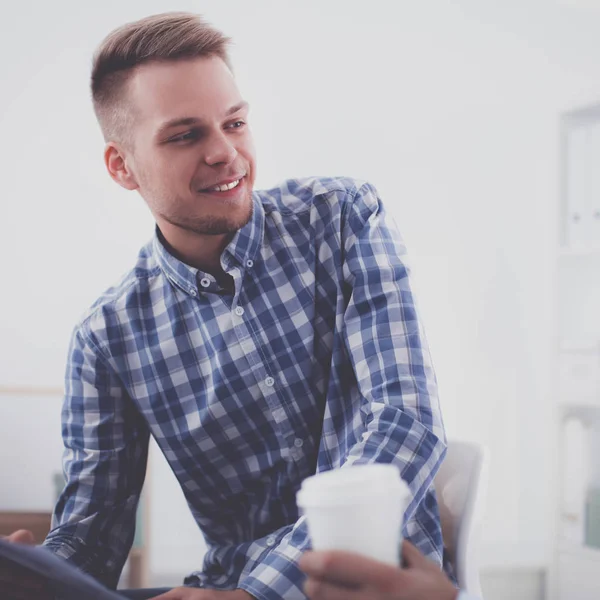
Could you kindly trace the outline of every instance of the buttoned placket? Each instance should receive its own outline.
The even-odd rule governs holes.
[[[242,306],[243,295],[241,285],[239,291],[235,294],[231,311],[234,331],[242,349],[266,401],[271,411],[276,431],[281,440],[283,457],[288,462],[292,463],[298,460],[302,455],[301,448],[304,442],[296,436],[291,426],[285,410],[282,405],[282,400],[277,388],[277,373],[273,373],[266,369],[252,333],[252,328],[247,323],[252,318],[250,308]],[[239,272],[235,274],[239,277]]]

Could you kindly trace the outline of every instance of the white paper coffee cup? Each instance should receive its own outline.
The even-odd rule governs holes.
[[[398,468],[388,464],[372,464],[346,467],[317,474],[304,480],[297,494],[297,504],[307,519],[313,550],[342,550],[358,553],[379,561],[394,565],[399,565],[403,518],[410,496],[408,485],[401,479]]]

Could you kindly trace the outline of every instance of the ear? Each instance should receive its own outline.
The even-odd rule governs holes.
[[[136,178],[127,162],[123,149],[113,142],[108,142],[104,151],[104,159],[105,165],[109,174],[114,181],[127,190],[135,190],[139,188]]]

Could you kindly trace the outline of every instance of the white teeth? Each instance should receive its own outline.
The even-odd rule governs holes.
[[[236,187],[240,182],[239,178],[238,180],[231,182],[231,183],[213,187],[208,190],[210,192],[222,192],[230,190]]]

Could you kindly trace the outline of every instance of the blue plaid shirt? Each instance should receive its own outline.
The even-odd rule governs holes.
[[[166,251],[159,234],[142,250],[135,268],[97,301],[74,330],[67,369],[63,423],[66,487],[58,502],[46,546],[110,586],[115,585],[132,542],[136,509],[146,469],[149,435],[153,435],[174,472],[209,548],[202,568],[185,579],[187,585],[225,589],[242,588],[260,600],[303,599],[303,578],[296,561],[310,544],[305,520],[299,516],[295,496],[302,480],[311,474],[357,463],[396,463],[413,494],[405,518],[404,532],[429,558],[442,563],[442,536],[432,481],[445,453],[445,440],[433,369],[410,289],[404,247],[373,186],[348,179],[309,179],[289,181],[272,190],[253,192],[253,218],[236,234],[221,256],[222,267],[233,279],[234,291],[222,289],[214,278],[180,262]]]

